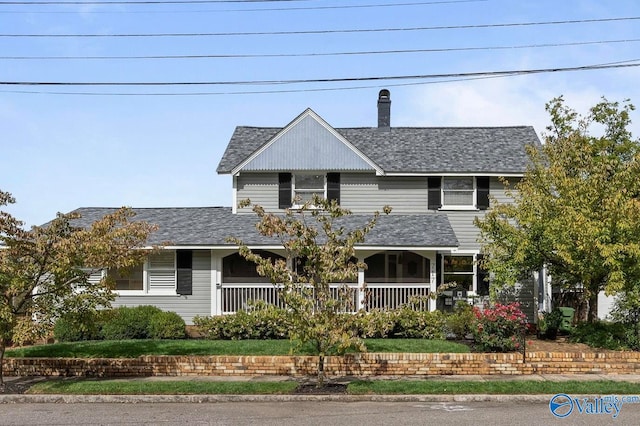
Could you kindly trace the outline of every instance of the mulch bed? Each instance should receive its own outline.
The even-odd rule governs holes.
[[[346,394],[347,388],[347,384],[339,383],[325,383],[325,385],[321,387],[317,387],[316,384],[310,383],[306,384],[301,384],[295,389],[294,393],[298,394],[319,395]]]
[[[23,394],[34,384],[38,382],[44,381],[49,379],[46,377],[23,377],[15,378],[13,377],[9,378],[5,377],[4,385],[0,387],[0,394]]]

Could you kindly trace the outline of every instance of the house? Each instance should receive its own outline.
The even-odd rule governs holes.
[[[257,275],[254,266],[239,256],[236,246],[228,242],[228,236],[240,238],[253,249],[279,256],[285,253],[273,239],[260,236],[255,229],[256,217],[249,209],[237,207],[237,201],[248,198],[268,211],[277,213],[295,207],[293,198],[310,199],[314,193],[337,202],[354,213],[346,219],[355,225],[362,224],[384,205],[393,207],[392,215],[382,216],[365,242],[357,247],[357,257],[368,265],[352,285],[360,289],[355,306],[365,309],[398,307],[414,296],[429,296],[443,283],[456,282],[459,286],[436,301],[425,302],[425,309],[448,309],[456,300],[488,295],[487,274],[476,265],[481,253],[473,220],[490,209],[490,197],[508,203],[501,177],[515,181],[523,176],[527,162],[524,146],[541,144],[534,130],[528,126],[502,127],[391,127],[391,93],[381,89],[378,99],[378,126],[362,128],[334,128],[311,109],[307,109],[284,127],[237,127],[217,168],[218,173],[231,175],[233,184],[232,207],[174,208],[136,208],[137,219],[157,224],[160,230],[151,237],[150,244],[170,242],[161,253],[150,256],[146,263],[127,277],[110,270],[116,280],[118,296],[115,305],[153,304],[163,309],[176,311],[189,323],[195,315],[214,315],[235,312],[256,298],[277,304],[277,293],[273,286]],[[531,316],[534,311],[537,280],[521,285],[520,298]],[[87,225],[112,210],[102,208],[82,208],[77,210]],[[366,292],[360,288],[366,282]]]

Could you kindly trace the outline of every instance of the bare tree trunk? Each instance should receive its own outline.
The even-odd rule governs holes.
[[[4,390],[4,363],[3,365],[6,347],[6,343],[7,343],[4,339],[0,339],[0,390]]]
[[[597,320],[598,318],[598,292],[592,292],[592,293],[589,297],[589,301],[588,316],[587,320],[591,323]]]
[[[317,387],[323,387],[324,385],[324,378],[325,380],[324,373],[324,365],[325,357],[322,353],[321,355],[320,353],[318,362],[317,381]]]

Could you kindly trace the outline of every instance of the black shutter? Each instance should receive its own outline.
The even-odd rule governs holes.
[[[192,295],[192,250],[177,250],[176,254],[177,272],[177,293],[180,295]]]
[[[327,173],[326,177],[327,179],[327,198],[329,201],[336,200],[337,204],[340,204],[340,173]]]
[[[290,208],[292,204],[292,177],[291,173],[279,173],[279,208],[283,209]]]
[[[436,286],[439,287],[443,282],[442,260],[442,255],[438,253],[437,255],[436,253]]]
[[[441,194],[441,177],[428,177],[428,210],[437,210],[442,207]]]
[[[477,257],[476,275],[477,279],[477,294],[480,296],[489,296],[489,280],[488,282],[489,275],[488,271],[481,266],[481,263],[484,257],[481,253]]]
[[[489,207],[489,197],[490,177],[476,177],[476,195],[477,193],[476,207],[480,210],[487,210]]]

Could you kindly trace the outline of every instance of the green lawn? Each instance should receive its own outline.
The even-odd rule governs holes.
[[[213,341],[207,340],[124,340],[120,341],[101,341],[60,343],[11,349],[6,352],[6,357],[22,357],[109,358],[133,358],[143,355],[289,355],[295,347],[289,340],[238,340],[234,341],[222,340]],[[365,343],[369,352],[447,353],[454,352],[469,352],[469,348],[464,345],[446,341],[414,339],[366,339]],[[303,355],[310,355],[314,352],[307,346],[297,350],[294,354]]]
[[[143,395],[147,394],[164,395],[211,394],[290,394],[296,389],[297,383],[292,381],[280,382],[225,382],[192,380],[188,381],[106,380],[56,380],[37,383],[30,388],[27,393],[32,394],[57,394],[92,395]]]
[[[372,381],[357,381],[349,384],[348,390],[350,394],[484,394],[554,394],[558,393],[603,395],[612,394],[638,394],[640,390],[640,383],[623,382],[603,380],[595,381],[566,381],[560,382],[525,380],[466,381],[410,380],[387,381],[383,380],[374,380]]]
[[[478,382],[468,381],[449,381],[423,380],[389,381],[376,380],[372,381],[356,381],[348,385],[347,392],[354,395],[375,394],[499,394],[507,395],[516,394],[551,394],[562,393],[596,395],[619,394],[636,395],[640,394],[640,384],[636,383],[603,380],[595,381],[574,381],[558,382],[522,380],[502,380]],[[104,395],[117,394],[155,394],[159,395],[194,394],[293,394],[297,385],[296,381],[272,382],[227,382],[199,380],[162,380],[156,381],[123,379],[113,380],[77,379],[66,379],[41,382],[33,385],[27,393],[34,394],[100,394]]]

